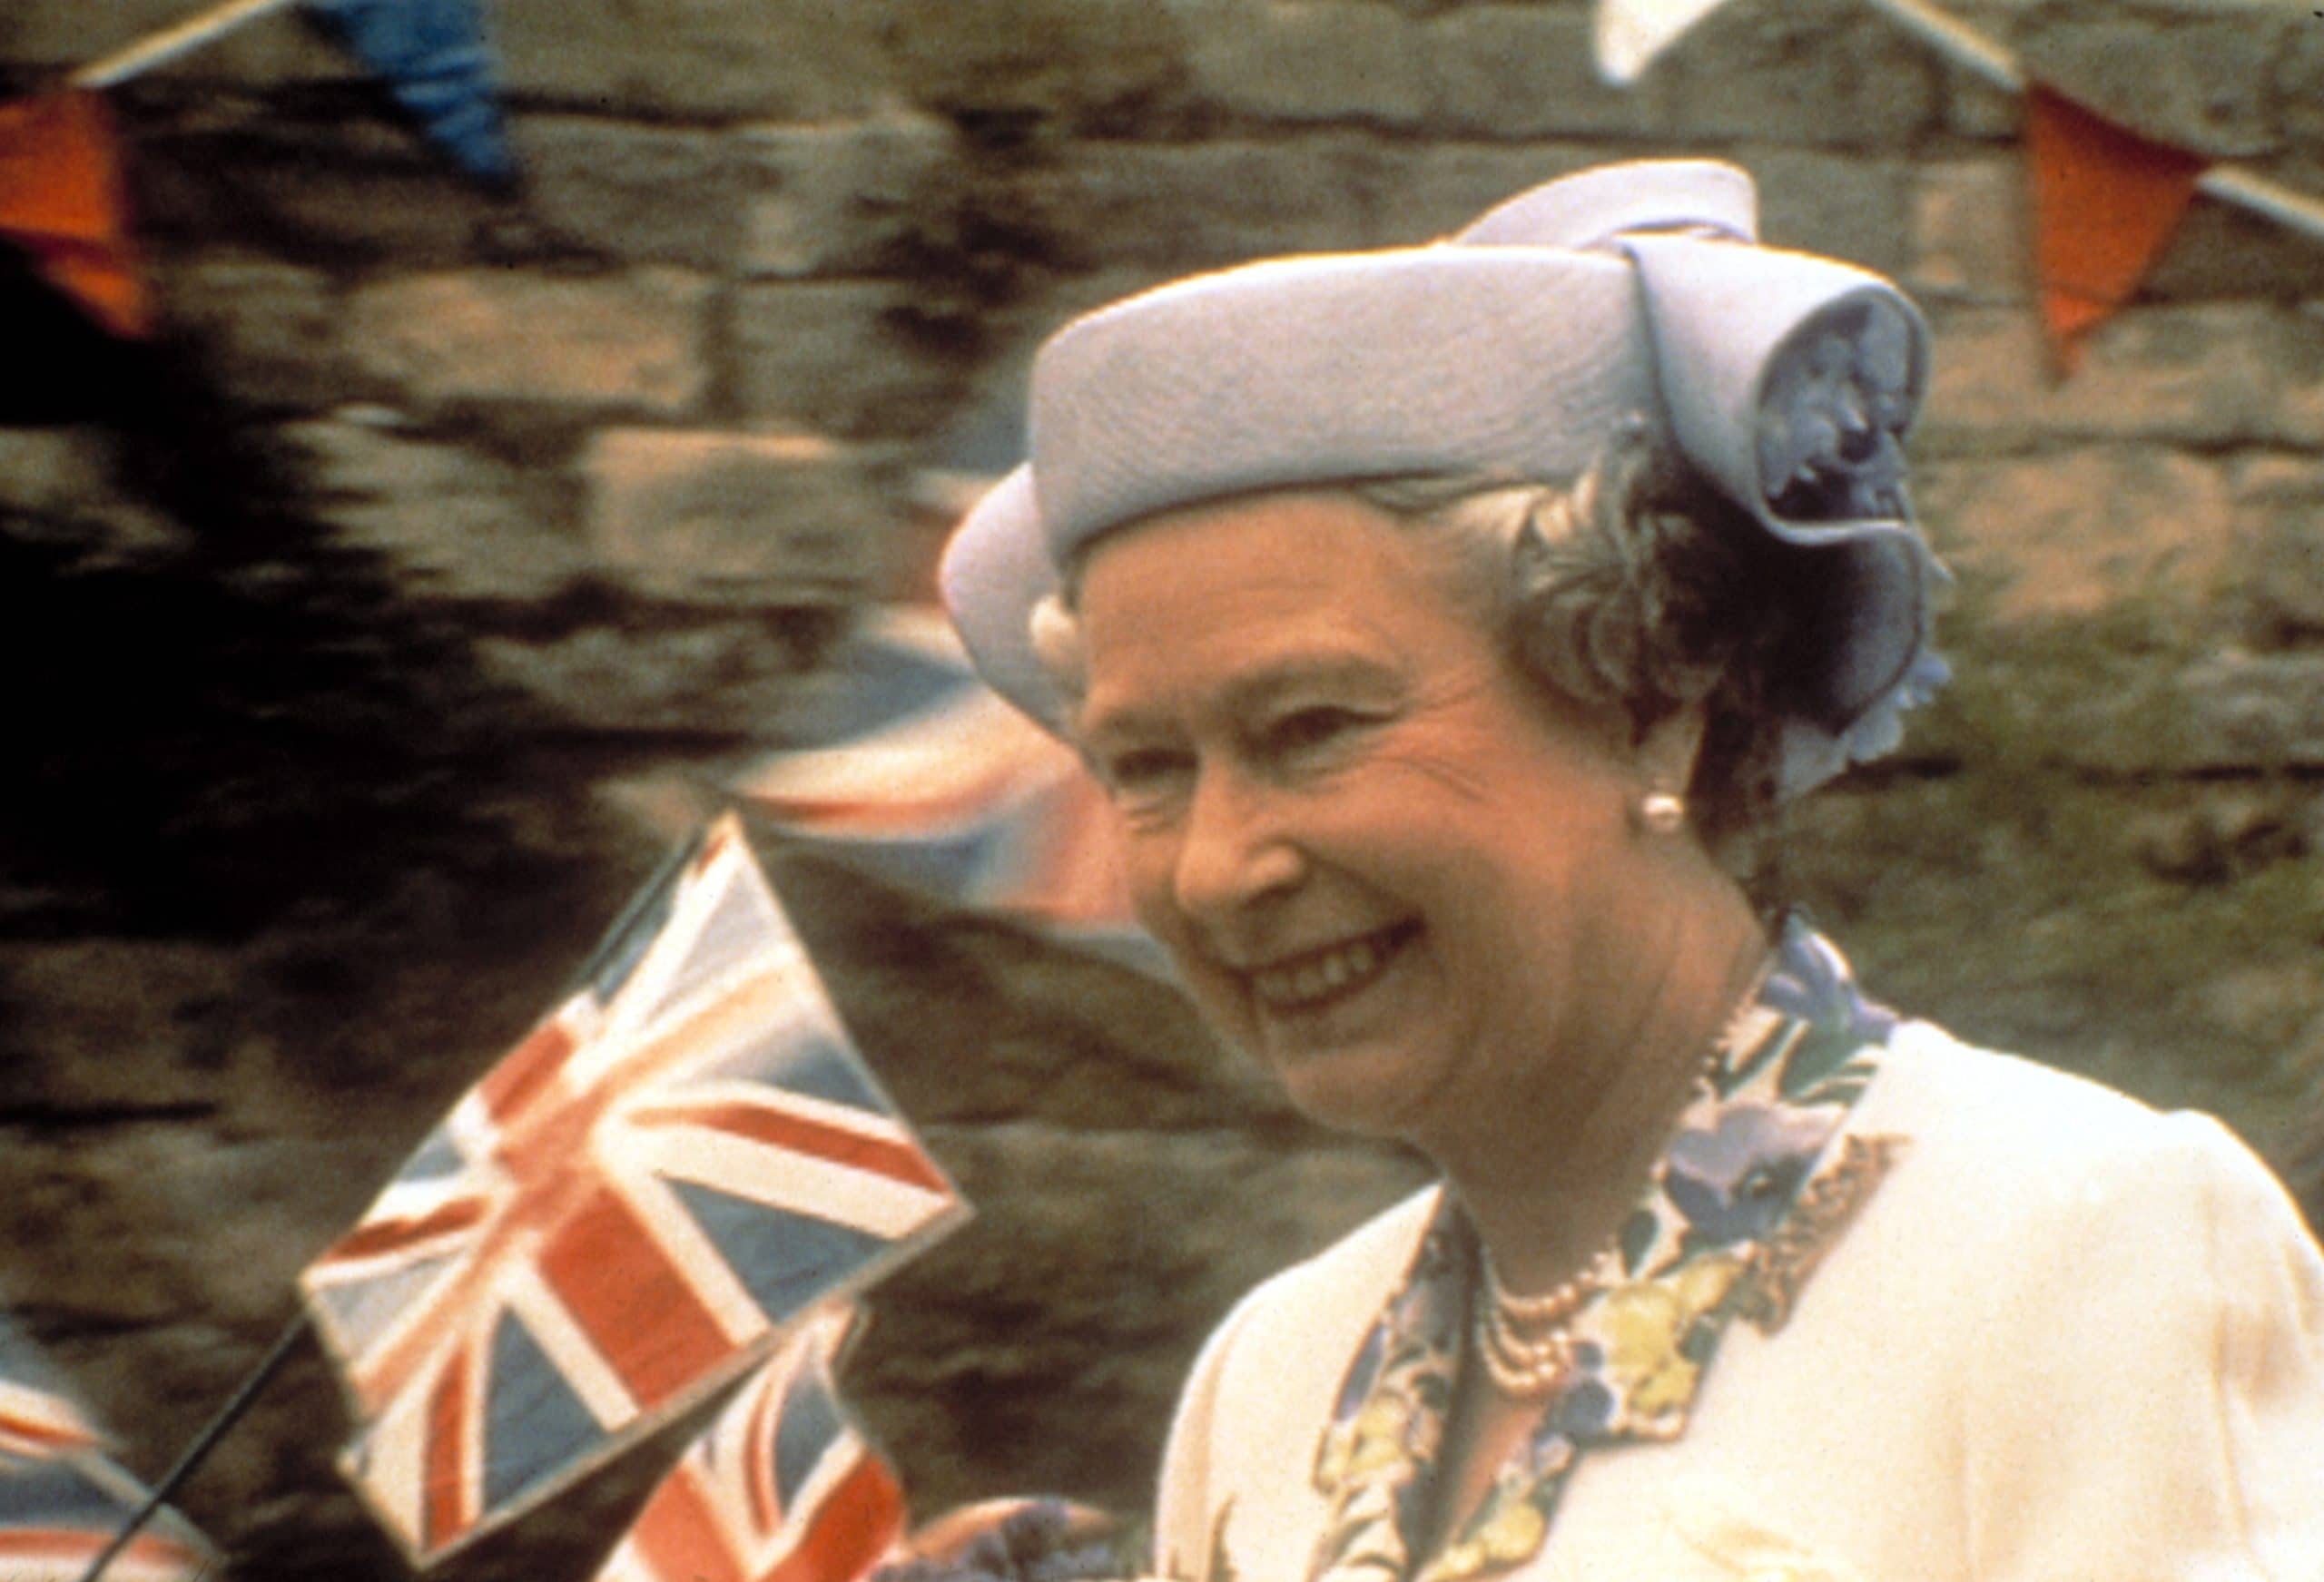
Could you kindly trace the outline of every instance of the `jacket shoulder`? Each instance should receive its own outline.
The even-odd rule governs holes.
[[[2186,1112],[2166,1113],[2096,1081],[2018,1056],[1973,1046],[1928,1023],[1909,1023],[1899,1028],[1881,1059],[1881,1070],[1850,1123],[1852,1129],[1899,1131],[1913,1138],[1915,1151],[1982,1161],[2004,1174],[2029,1172],[2055,1175],[2105,1169],[2183,1146],[2190,1129],[2223,1131],[2215,1121]]]
[[[2283,1185],[2245,1143],[2215,1117],[2192,1111],[2162,1111],[2096,1082],[2026,1059],[1967,1045],[1925,1023],[1900,1028],[1849,1125],[1851,1130],[1902,1136],[1905,1161],[1881,1189],[1884,1234],[1926,1266],[1942,1265],[1951,1253],[1989,1282],[2006,1263],[2026,1274],[2054,1259],[2077,1256],[2099,1235],[2121,1253],[2145,1247],[2134,1263],[2154,1272],[2191,1257],[2221,1223],[2265,1237],[2295,1256],[2313,1256],[2314,1243]]]

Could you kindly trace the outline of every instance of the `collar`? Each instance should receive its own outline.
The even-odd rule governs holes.
[[[1419,1556],[1419,1538],[1434,1496],[1435,1463],[1462,1352],[1479,1255],[1474,1229],[1448,1193],[1404,1277],[1359,1350],[1320,1446],[1314,1478],[1334,1511],[1310,1582],[1461,1582],[1529,1557],[1541,1548],[1563,1487],[1583,1455],[1624,1442],[1678,1439],[1727,1325],[1739,1315],[1769,1331],[1780,1327],[1805,1281],[1896,1155],[1896,1139],[1837,1138],[1898,1018],[1860,995],[1846,961],[1830,943],[1795,917],[1782,925],[1767,980],[1721,1036],[1701,1084],[1619,1235],[1622,1278],[1592,1296],[1570,1322],[1576,1366],[1543,1404],[1535,1430],[1499,1470],[1494,1488],[1477,1512],[1435,1557]]]

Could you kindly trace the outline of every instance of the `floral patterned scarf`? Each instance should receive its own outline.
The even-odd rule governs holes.
[[[1828,1148],[1871,1076],[1896,1018],[1859,996],[1846,962],[1830,944],[1795,919],[1784,927],[1768,980],[1719,1040],[1708,1076],[1619,1236],[1624,1279],[1592,1296],[1571,1321],[1576,1366],[1545,1402],[1534,1430],[1502,1465],[1482,1505],[1435,1556],[1418,1553],[1435,1491],[1435,1465],[1461,1361],[1478,1255],[1473,1230],[1448,1194],[1403,1282],[1358,1351],[1320,1447],[1314,1479],[1334,1513],[1311,1569],[1311,1582],[1464,1582],[1531,1557],[1545,1540],[1561,1489],[1582,1456],[1604,1446],[1678,1438],[1727,1322],[1739,1315],[1770,1331],[1781,1325],[1806,1276],[1876,1183],[1899,1145],[1896,1139],[1851,1136]]]

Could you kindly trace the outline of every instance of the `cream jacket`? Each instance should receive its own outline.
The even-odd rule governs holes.
[[[1906,1138],[1905,1154],[1813,1275],[1787,1326],[1770,1336],[1739,1324],[1727,1330],[1681,1440],[1593,1450],[1573,1476],[1539,1554],[1500,1577],[1537,1582],[2324,1582],[2324,1260],[2281,1186],[2243,1145],[2209,1116],[2158,1113],[2096,1085],[1906,1024],[1843,1132]],[[1319,1441],[1354,1351],[1404,1272],[1436,1205],[1431,1190],[1251,1292],[1212,1336],[1183,1395],[1166,1454],[1155,1545],[1164,1572],[1197,1582],[1304,1582],[1328,1508],[1310,1479]]]

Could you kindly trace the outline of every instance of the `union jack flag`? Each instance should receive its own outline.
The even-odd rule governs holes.
[[[854,1582],[882,1562],[902,1532],[905,1510],[901,1490],[893,1471],[854,1428],[832,1385],[832,1371],[852,1315],[843,1310],[822,1316],[751,1377],[655,1492],[598,1574],[596,1582]]]
[[[359,1425],[342,1465],[387,1528],[422,1566],[541,1500],[764,1357],[788,1324],[815,1303],[860,1289],[964,1217],[965,1206],[862,1066],[732,813],[706,829],[636,900],[585,970],[579,988],[458,1103],[355,1227],[305,1271],[300,1283],[322,1339],[341,1371]]]
[[[11,1582],[76,1582],[145,1501],[148,1491],[104,1454],[104,1439],[49,1372],[27,1340],[0,1322],[0,1576]],[[173,1512],[163,1510],[112,1561],[105,1575],[129,1582],[187,1582],[206,1573],[214,1558],[202,1537]]]
[[[981,683],[940,611],[891,606],[869,613],[848,641],[821,705],[787,722],[798,742],[751,762],[729,781],[731,792],[793,833],[956,906],[1020,916],[1150,972],[1161,972],[1161,957],[1133,922],[1105,796],[1076,756]]]

